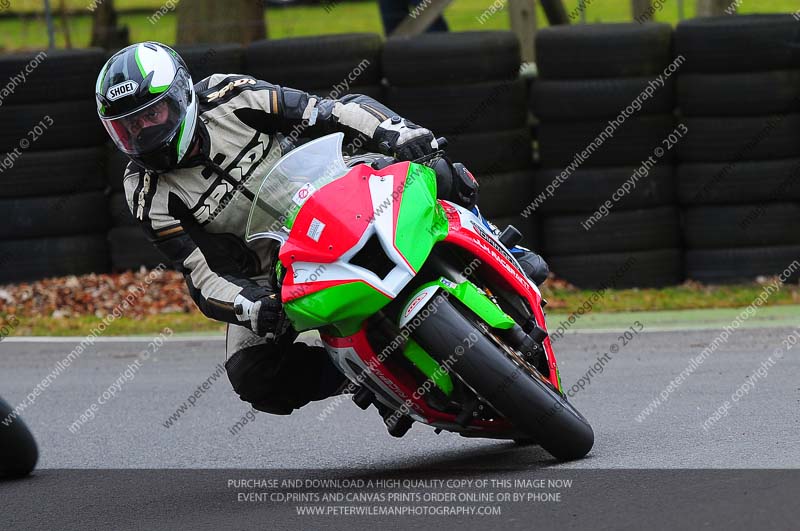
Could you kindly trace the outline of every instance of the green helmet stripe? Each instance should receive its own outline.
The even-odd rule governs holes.
[[[137,47],[135,53],[135,59],[139,70],[141,74],[143,79],[147,77],[148,74],[142,64],[139,54],[140,47]],[[164,92],[168,89],[171,84],[168,84],[160,86],[150,86],[148,91],[152,94],[156,94]]]
[[[186,125],[186,120],[185,117],[183,121],[182,121],[178,136],[177,147],[177,154],[180,159],[181,153],[181,146],[184,133]]]
[[[143,79],[147,77],[147,74],[141,62],[141,60],[139,54],[139,47],[137,47],[135,51],[135,57],[136,63]]]
[[[99,76],[98,77],[96,85],[96,93],[101,94],[104,79],[109,65],[108,61],[103,67]]]

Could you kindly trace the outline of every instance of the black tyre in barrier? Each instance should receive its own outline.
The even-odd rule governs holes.
[[[529,168],[532,163],[532,140],[529,128],[524,127],[516,129],[500,131],[458,134],[447,136],[448,144],[446,151],[447,156],[455,162],[461,162],[480,179],[491,174],[514,171]]]
[[[196,83],[213,74],[245,74],[244,67],[244,48],[238,44],[197,44],[195,45],[175,46],[175,51],[186,61],[193,82]]]
[[[24,153],[10,164],[11,168],[5,169],[0,166],[0,198],[68,194],[88,191],[101,190],[106,186],[104,150],[100,148],[83,148],[72,150],[42,151],[31,153]],[[0,165],[8,155],[0,154]]]
[[[687,208],[684,212],[684,240],[688,249],[702,249],[791,245],[800,245],[800,203],[765,203],[759,204],[724,206],[707,206]]]
[[[697,18],[683,21],[677,25],[675,32],[675,55],[683,55],[687,59],[681,70],[685,72],[715,73],[722,72],[751,72],[792,68],[800,66],[800,55],[791,47],[791,43],[797,43],[800,37],[797,20],[790,14],[767,14],[765,15],[746,15]]]
[[[110,195],[108,199],[108,204],[110,216],[110,227],[129,226],[138,226],[138,222],[133,216],[128,205],[126,198],[125,193],[115,192]]]
[[[104,192],[85,192],[83,193],[66,195],[0,199],[0,210],[7,220],[0,225],[0,239],[25,239],[43,237],[51,237],[100,232],[105,231],[108,227],[107,201]]]
[[[251,44],[245,50],[245,72],[254,77],[288,87],[303,89],[319,87],[332,87],[347,80],[351,86],[372,85],[379,84],[382,77],[380,58],[383,43],[380,35],[365,33],[289,38],[285,39],[258,41]],[[349,79],[351,74],[354,79]]]
[[[673,111],[675,104],[675,78],[667,78],[662,85],[654,82],[652,77],[637,77],[635,78],[618,78],[555,80],[540,79],[534,80],[531,86],[529,104],[534,115],[542,120],[553,121],[583,121],[591,119],[614,118],[630,105],[648,86],[652,86],[652,96],[646,96],[637,115],[656,114],[667,114]]]
[[[799,276],[800,267],[796,263],[792,268],[791,264],[800,259],[800,246],[793,245],[789,246],[753,247],[743,247],[727,249],[699,250],[686,250],[686,269],[688,278],[706,283],[718,283],[751,282],[759,276],[769,276],[778,275],[786,271],[790,282],[797,282]],[[793,271],[787,271],[790,267]]]
[[[519,41],[511,31],[472,31],[452,33],[428,33],[410,38],[391,38],[387,40],[383,51],[382,62],[385,76],[392,86],[415,86],[475,83],[489,81],[512,80],[517,77],[521,63]]]
[[[676,248],[680,246],[680,223],[677,209],[671,206],[627,211],[612,211],[594,223],[586,221],[591,214],[586,213],[577,215],[545,217],[542,223],[542,233],[544,240],[544,248],[547,255],[559,255],[627,252],[649,250],[656,248]]]
[[[538,31],[536,37],[536,47],[537,65],[540,76],[545,79],[568,79],[651,76],[660,74],[672,60],[671,50],[672,30],[671,25],[660,23],[617,23],[613,24],[563,25],[551,26]]]
[[[565,123],[545,122],[540,123],[538,136],[541,165],[548,168],[563,168],[574,161],[576,156],[586,151],[588,158],[583,162],[583,166],[620,166],[639,165],[653,155],[656,148],[665,149],[663,156],[659,159],[653,158],[663,163],[673,160],[675,149],[667,150],[662,141],[674,130],[674,119],[672,115],[631,116],[615,129],[605,120],[601,120]],[[613,134],[609,135],[608,130],[610,126]],[[587,149],[594,142],[594,147]]]
[[[168,264],[166,257],[159,252],[147,238],[143,230],[137,226],[119,226],[111,229],[108,233],[108,239],[110,247],[111,267],[113,271],[137,270],[142,266],[151,268],[163,263]]]
[[[109,271],[109,253],[105,233],[93,235],[84,235],[18,240],[6,240],[1,242],[3,253],[0,257],[0,284],[33,280],[51,277],[92,273],[104,273]]]
[[[681,121],[689,130],[677,145],[678,156],[681,161],[692,162],[721,162],[743,160],[761,160],[800,157],[800,113],[781,115],[722,117],[683,117]]]
[[[800,70],[782,70],[776,71],[715,74],[686,74],[678,77],[677,88],[677,100],[682,114],[686,116],[737,116],[783,114],[800,111]]]
[[[683,281],[683,255],[679,248],[643,251],[587,254],[579,254],[566,256],[552,255],[545,255],[551,270],[557,278],[565,280],[581,288],[590,289],[615,288],[620,289],[661,287],[679,284]]]
[[[477,178],[480,184],[478,205],[482,213],[487,217],[496,216],[519,216],[522,212],[531,202],[533,195],[533,175],[531,170],[525,170],[506,173],[487,174]]]
[[[384,101],[385,97],[385,93],[384,88],[380,85],[361,85],[348,88],[350,89],[341,92],[337,89],[332,87],[306,89],[306,92],[320,97],[337,99],[349,94],[358,94],[370,97],[380,102]]]
[[[674,203],[676,197],[673,170],[672,165],[657,165],[648,170],[630,166],[620,167],[585,168],[577,170],[561,182],[558,180],[563,170],[559,169],[540,169],[534,173],[534,194],[546,192],[550,186],[555,189],[552,197],[548,197],[537,207],[537,211],[544,213],[562,213],[593,212],[616,193],[620,200],[614,203],[614,210],[625,210],[655,207]],[[627,190],[618,191],[627,182]]]
[[[527,112],[525,104],[525,86],[522,80],[508,82],[493,82],[456,86],[432,86],[421,88],[405,88],[389,87],[387,95],[387,103],[392,110],[431,130],[440,135],[451,136],[460,134],[513,129],[522,127],[527,122]]]
[[[131,162],[129,158],[112,144],[106,147],[107,153],[107,181],[112,191],[124,191],[123,179],[128,165]]]
[[[537,250],[541,246],[541,241],[539,233],[539,226],[536,220],[531,216],[526,218],[520,215],[491,216],[487,215],[481,210],[483,216],[488,219],[502,231],[509,225],[512,225],[524,235],[519,245],[524,246],[533,250]]]
[[[800,158],[714,163],[685,163],[676,165],[676,174],[679,202],[683,205],[746,203],[781,200],[800,200]]]
[[[13,93],[2,99],[3,106],[31,103],[56,102],[71,100],[83,100],[93,97],[97,77],[107,58],[104,50],[95,48],[89,49],[63,49],[5,54],[0,57],[0,77],[5,87],[7,81],[15,78],[19,80]],[[24,82],[19,76],[24,75]]]
[[[0,153],[17,151],[19,157],[30,156],[32,151],[71,149],[98,146],[102,145],[108,138],[97,116],[96,104],[93,99],[74,101],[41,103],[0,107],[0,123],[4,125],[0,130]]]

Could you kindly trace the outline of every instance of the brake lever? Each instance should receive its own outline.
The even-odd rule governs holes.
[[[444,137],[440,137],[436,139],[439,149],[427,155],[425,155],[417,159],[410,161],[419,164],[425,164],[431,161],[445,156],[445,149],[448,144],[448,140]],[[388,142],[384,141],[379,144],[379,151],[384,155],[394,157],[394,155],[391,151],[391,148]]]
[[[424,156],[412,162],[423,164],[435,159],[442,158],[446,155],[445,150],[447,148],[449,141],[444,137],[440,137],[436,139],[438,150],[430,154]]]

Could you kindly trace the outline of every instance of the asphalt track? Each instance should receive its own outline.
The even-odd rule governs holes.
[[[558,463],[539,447],[518,447],[508,442],[468,439],[416,425],[403,440],[390,437],[374,409],[363,412],[347,400],[320,417],[332,401],[314,403],[286,418],[259,413],[242,426],[249,410],[233,393],[225,375],[210,381],[224,357],[220,340],[172,338],[115,391],[117,395],[98,407],[94,418],[72,432],[68,427],[90,408],[137,358],[149,339],[98,342],[70,366],[22,414],[40,443],[39,471],[29,480],[0,483],[0,498],[9,500],[15,528],[25,528],[31,515],[25,508],[43,503],[52,509],[37,515],[45,527],[77,528],[104,517],[113,528],[139,528],[138,518],[149,519],[141,528],[214,528],[213,522],[248,522],[231,528],[301,528],[291,505],[239,503],[225,479],[242,475],[229,469],[249,469],[245,477],[315,478],[319,477],[482,478],[493,480],[528,478],[575,478],[576,485],[560,503],[507,507],[502,516],[463,517],[466,527],[491,528],[502,518],[506,527],[531,528],[530,515],[559,521],[558,528],[634,527],[638,520],[621,518],[624,509],[648,518],[661,514],[654,526],[682,523],[684,517],[697,524],[719,523],[718,514],[732,515],[751,502],[750,518],[730,518],[729,529],[757,521],[777,529],[787,510],[797,516],[796,501],[785,497],[800,486],[799,346],[788,350],[781,342],[797,329],[784,327],[738,330],[698,365],[658,408],[640,422],[635,418],[721,331],[717,329],[649,333],[645,321],[644,331],[625,344],[618,332],[568,334],[555,343],[564,385],[568,390],[605,354],[617,350],[572,400],[594,426],[596,441],[590,456],[577,462]],[[0,343],[0,392],[9,403],[16,406],[77,343],[74,339],[29,342],[9,340]],[[344,528],[356,517],[355,527],[373,527],[381,516],[304,517],[311,528]],[[445,517],[420,515],[382,521],[387,528],[429,527]],[[206,381],[208,387],[169,429],[164,423]],[[743,479],[741,469],[796,469]],[[726,415],[713,424],[704,423],[726,400],[730,402]],[[112,486],[136,487],[134,496],[111,496]],[[753,376],[777,350],[783,355],[758,376]],[[262,525],[265,510],[287,526]],[[92,485],[96,498],[79,494],[86,485]],[[693,504],[693,513],[675,510],[681,503]],[[93,469],[148,469],[152,470],[99,472]],[[685,469],[728,469],[701,472]],[[191,469],[221,469],[200,473]]]

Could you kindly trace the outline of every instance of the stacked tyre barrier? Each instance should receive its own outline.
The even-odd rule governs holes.
[[[108,157],[108,175],[109,191],[107,207],[110,220],[110,228],[108,235],[109,250],[112,271],[117,272],[129,270],[136,270],[142,267],[153,268],[164,262],[165,258],[151,243],[140,225],[135,219],[127,202],[123,184],[123,178],[129,159],[112,145],[107,147]]]
[[[679,215],[676,207],[672,158],[675,150],[663,143],[674,131],[674,82],[671,46],[672,30],[667,24],[604,24],[550,27],[539,31],[536,42],[539,76],[530,87],[530,107],[539,122],[539,168],[535,174],[535,200],[528,212],[541,213],[545,257],[557,276],[582,287],[648,287],[675,284],[682,280],[682,255],[680,242]]]
[[[425,35],[385,42],[375,34],[353,34],[256,42],[244,48],[236,44],[178,47],[196,82],[213,73],[241,73],[329,98],[360,92],[383,101],[398,113],[448,139],[450,157],[467,165],[481,182],[481,209],[501,227],[514,223],[526,237],[525,244],[543,252],[556,275],[582,287],[644,287],[676,284],[686,278],[713,283],[745,280],[779,273],[800,256],[800,95],[800,24],[790,15],[753,15],[689,20],[680,24],[675,32],[661,24],[601,24],[546,28],[537,33],[537,78],[528,90],[519,75],[520,47],[512,33],[496,31]],[[130,214],[121,181],[128,160],[109,145],[98,119],[93,94],[96,77],[108,54],[92,49],[0,55],[0,206],[5,223],[0,227],[0,283],[74,274],[153,267],[163,261]],[[532,154],[531,110],[536,121],[538,148]]]
[[[337,98],[354,93],[363,94],[379,100],[383,99],[381,64],[380,59],[383,42],[378,34],[358,33],[257,41],[246,47],[244,61],[247,74],[282,86],[300,89],[319,96]]]
[[[683,209],[687,277],[704,282],[726,282],[752,279],[757,276],[779,274],[800,255],[800,136],[800,49],[792,49],[791,42],[799,46],[800,24],[790,15],[758,15],[688,20],[678,25],[675,36],[676,52],[684,55],[688,61],[678,77],[677,93],[679,113],[689,132],[678,149],[677,186],[679,199]]]
[[[96,77],[106,58],[102,50],[55,50],[47,52],[11,54],[0,57],[0,80],[8,80],[1,89],[0,114],[0,206],[4,221],[0,227],[0,282],[12,282],[30,280],[44,277],[108,271],[109,263],[106,235],[108,220],[106,211],[104,153],[102,146],[106,137],[97,118],[93,94]]]
[[[515,225],[524,235],[523,243],[537,247],[537,229],[531,217],[524,218],[520,214],[530,200],[532,192],[532,141],[524,95],[524,81],[519,78],[520,54],[518,39],[510,32],[492,31],[445,34],[433,33],[410,38],[395,38],[387,40],[383,55],[383,67],[388,86],[387,104],[396,112],[448,139],[447,153],[452,160],[464,163],[474,174],[480,183],[480,205],[482,212],[502,229],[509,224]]]
[[[197,44],[186,46],[175,46],[175,50],[187,64],[193,81],[196,83],[213,74],[244,74],[244,48],[238,44]]]

